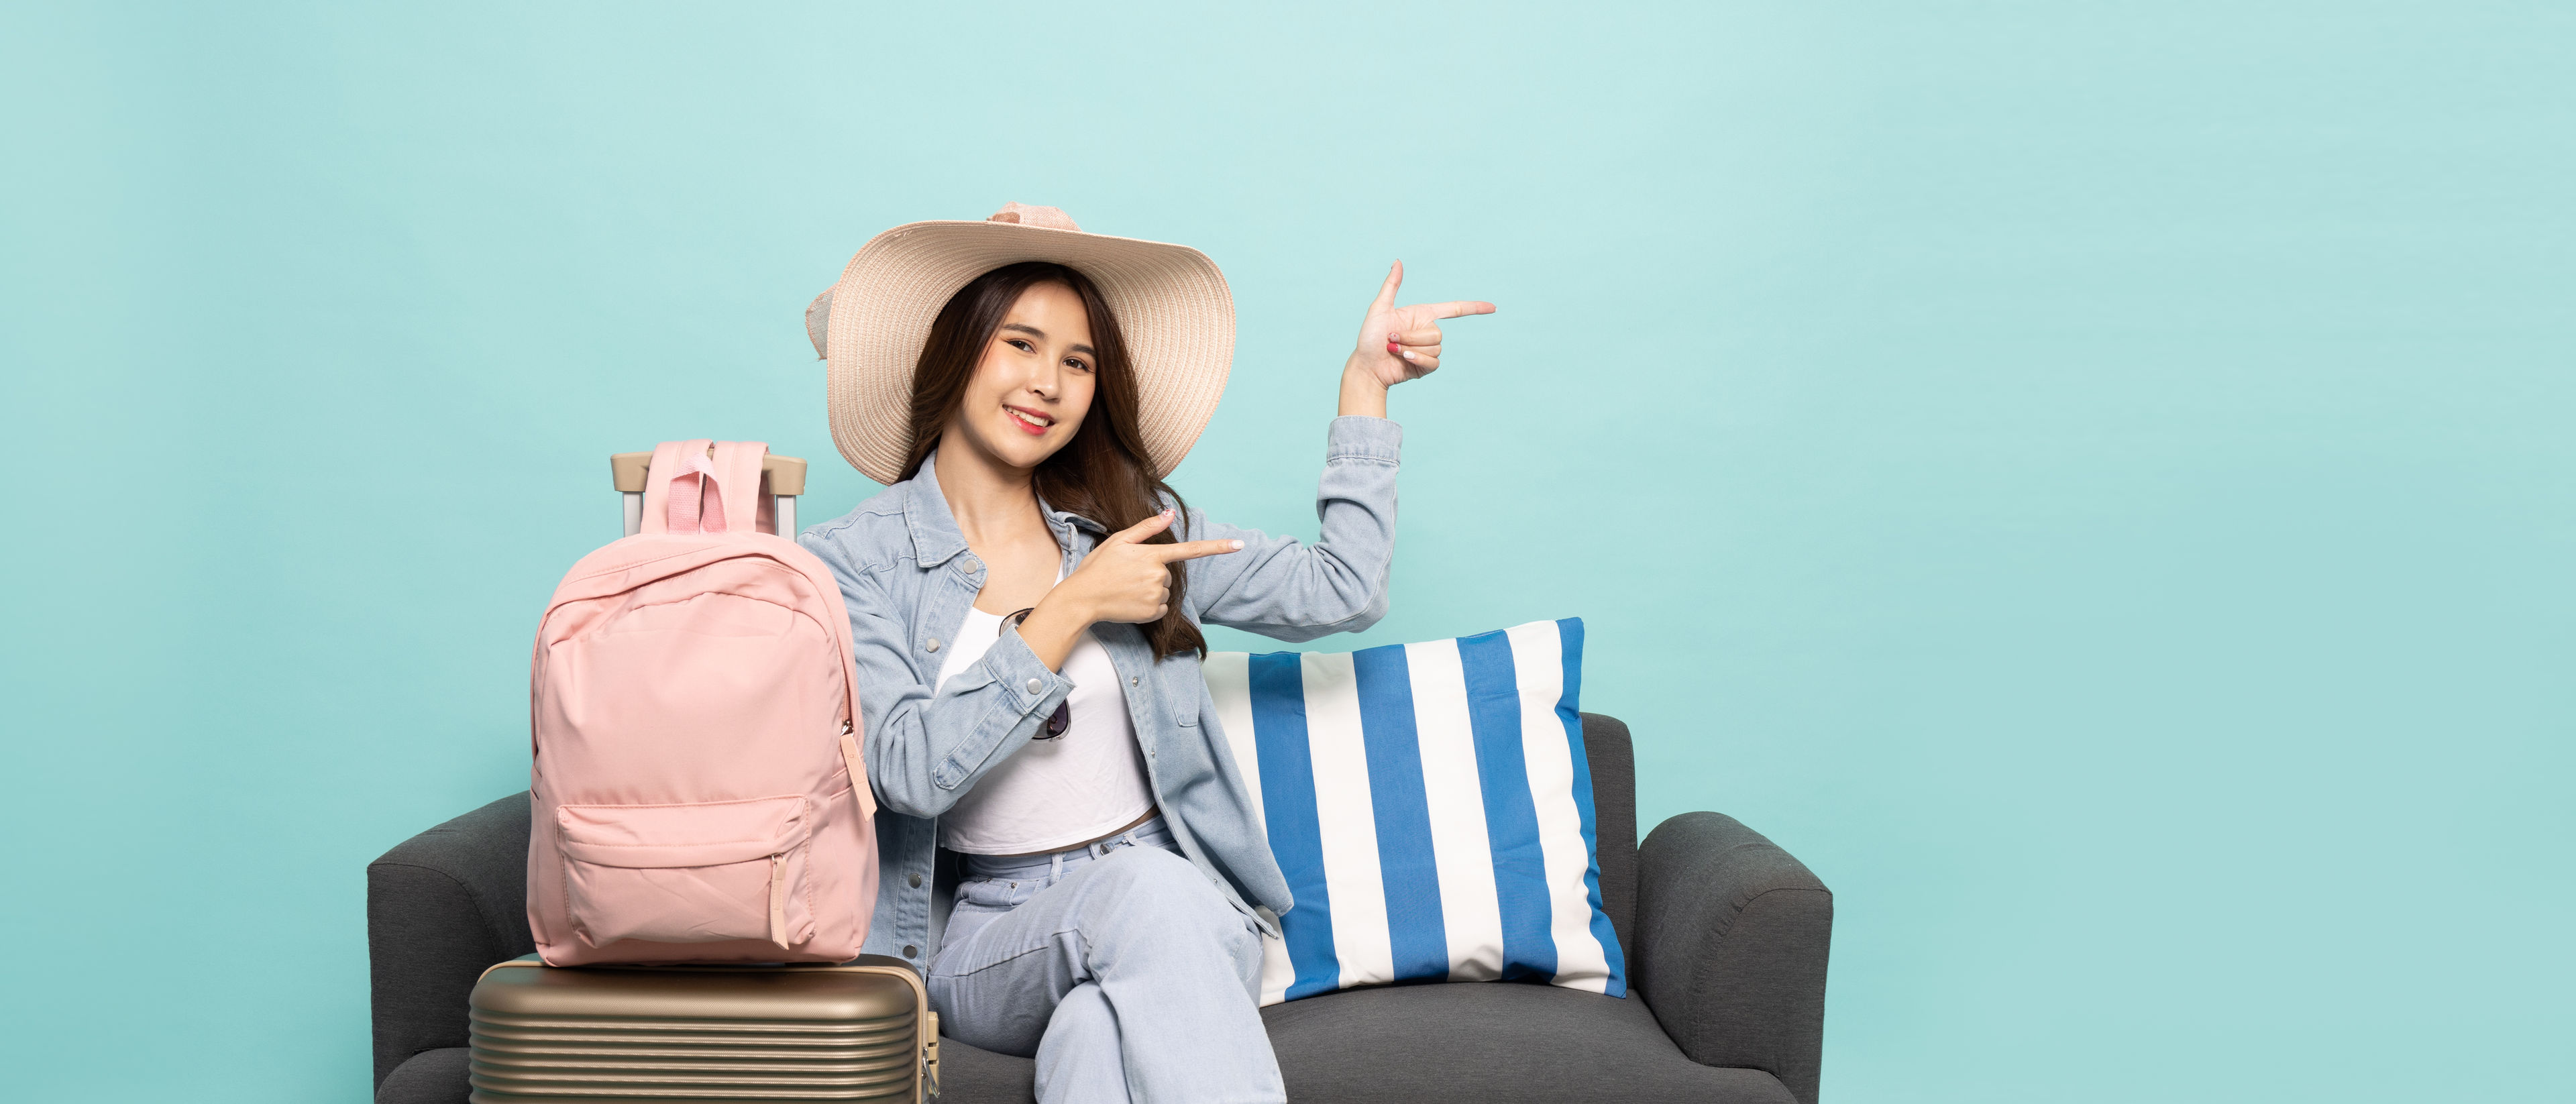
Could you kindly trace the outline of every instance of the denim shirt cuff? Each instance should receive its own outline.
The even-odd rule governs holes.
[[[1006,701],[982,715],[969,737],[943,758],[931,781],[943,790],[954,790],[989,763],[1013,733],[1021,731],[1033,714],[1050,711],[1068,695],[1074,684],[1045,667],[1015,630],[1006,631],[979,662]]]
[[[987,653],[985,660],[1021,716],[1052,710],[1073,688],[1072,682],[1044,665],[1014,627],[1003,634]]]
[[[1400,425],[1388,419],[1365,416],[1340,416],[1331,421],[1328,433],[1327,462],[1348,459],[1374,460],[1392,464],[1400,462],[1402,431]]]

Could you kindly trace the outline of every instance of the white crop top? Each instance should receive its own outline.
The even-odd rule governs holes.
[[[1103,836],[1136,820],[1154,804],[1122,685],[1108,654],[1088,629],[1077,641],[1061,672],[1075,686],[1066,699],[1071,711],[1069,727],[1061,737],[1031,741],[983,776],[939,820],[943,847],[968,854],[1006,855],[1059,850]],[[998,641],[1003,616],[970,607],[937,677],[939,685],[979,660]]]

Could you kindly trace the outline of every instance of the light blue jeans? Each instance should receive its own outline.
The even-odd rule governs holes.
[[[945,1034],[984,1049],[1036,1058],[1036,1095],[1041,1104],[1281,1104],[1285,1090],[1256,1005],[1262,954],[1257,931],[1177,849],[1159,817],[1111,840],[1049,855],[1008,858],[969,857],[942,940],[925,980]]]

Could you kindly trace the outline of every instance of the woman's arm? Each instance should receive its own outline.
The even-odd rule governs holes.
[[[1322,538],[1316,544],[1210,521],[1197,509],[1190,512],[1187,535],[1195,539],[1242,540],[1244,548],[1234,554],[1189,561],[1185,600],[1196,621],[1233,627],[1292,642],[1370,627],[1385,613],[1387,583],[1395,536],[1396,484],[1402,430],[1393,422],[1373,417],[1347,416],[1333,421],[1317,501]]]
[[[882,588],[882,570],[852,563],[847,552],[826,538],[800,541],[832,567],[851,617],[862,717],[862,736],[870,780],[883,807],[908,816],[933,817],[945,812],[983,775],[1026,744],[1073,685],[1038,659],[1015,631],[1007,631],[978,661],[940,686],[926,685],[906,657],[918,627],[903,623],[908,613],[889,600]]]
[[[1385,418],[1387,388],[1428,374],[1439,367],[1441,319],[1494,312],[1494,305],[1476,300],[1396,307],[1403,267],[1396,263],[1371,304],[1341,377],[1339,414],[1329,431],[1326,466],[1317,491],[1321,538],[1315,545],[1210,521],[1193,510],[1185,538],[1242,541],[1242,552],[1189,562],[1186,600],[1198,621],[1240,628],[1287,641],[1310,640],[1336,632],[1365,630],[1384,615],[1394,539],[1401,428]]]

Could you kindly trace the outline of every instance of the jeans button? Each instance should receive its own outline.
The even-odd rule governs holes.
[[[912,958],[917,957],[918,949],[916,945],[905,945],[902,949],[903,956],[907,958]]]
[[[916,872],[908,875],[908,885],[913,888],[919,888],[923,883],[922,876]]]
[[[1043,690],[1044,684],[1041,679],[1031,678],[1026,683],[1026,689],[1029,694],[1034,695],[1039,694]]]
[[[927,652],[936,653],[941,648],[941,641],[935,637],[927,639],[925,647]]]

